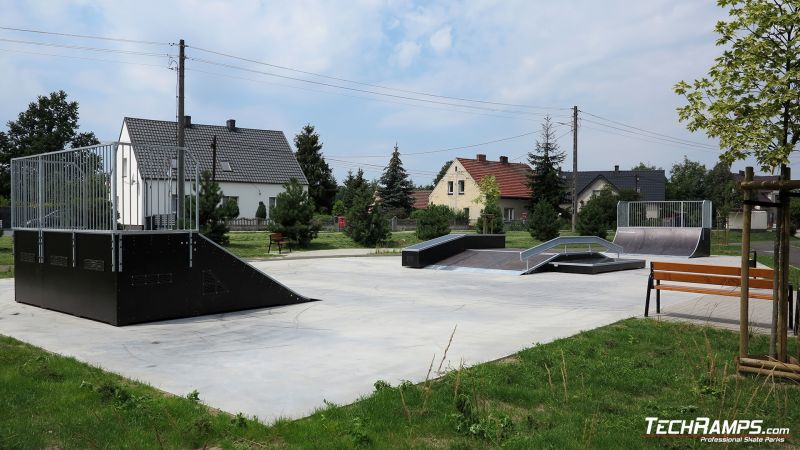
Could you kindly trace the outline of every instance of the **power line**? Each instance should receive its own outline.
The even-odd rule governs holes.
[[[114,63],[132,65],[145,66],[163,68],[169,68],[160,64],[153,64],[137,62],[105,59],[70,55],[65,55],[44,53],[13,49],[0,48],[0,51],[4,52],[8,52],[26,54],[44,56],[65,58],[74,59]]]
[[[673,140],[683,142],[689,145],[692,145],[708,147],[715,150],[718,148],[709,144],[693,141],[664,134],[648,130],[603,117],[586,111],[581,110],[583,113],[596,118],[602,120],[635,130]],[[588,121],[587,119],[583,119]]]
[[[434,94],[397,88],[371,83],[330,76],[317,73],[251,59],[234,55],[227,53],[186,45],[188,47],[199,51],[261,65],[323,78],[338,81],[403,93],[443,99],[477,103],[489,105],[515,107],[545,110],[566,110],[570,108],[544,106],[538,106],[497,102]]]
[[[150,41],[121,38],[104,37],[93,35],[89,35],[65,33],[54,32],[38,30],[26,29],[0,26],[0,30],[4,30],[30,33],[59,36],[72,37],[78,38],[99,40],[120,42],[141,44],[148,45],[157,45],[168,46],[174,44],[163,42]]]
[[[408,156],[428,154],[439,153],[462,149],[472,148],[495,143],[507,141],[531,135],[537,133],[534,131],[518,135],[497,139],[480,143],[435,150],[416,152],[402,153],[402,156]],[[365,158],[377,158],[390,157],[390,155],[352,155],[352,157]]]
[[[605,127],[617,130],[637,136],[642,136],[651,139],[667,142],[678,145],[709,151],[713,151],[715,147],[708,145],[704,145],[693,143],[688,143],[684,141],[676,140],[649,135],[644,134],[618,127],[617,127],[588,119],[580,119],[583,121],[596,124]]]
[[[428,103],[487,111],[499,112],[509,114],[516,114],[532,116],[544,116],[548,113],[541,113],[522,111],[508,110],[470,105],[459,104],[428,99],[424,99],[393,94],[379,92],[318,81],[300,78],[252,69],[220,62],[196,58],[187,57],[187,59],[205,64],[210,64],[237,70],[249,72],[307,83],[335,88],[376,95]]]
[[[257,79],[192,68],[187,67],[186,70],[199,73],[220,77],[242,80],[259,83],[307,91],[312,92],[335,95],[359,99],[364,99],[377,102],[381,102],[434,110],[452,112],[456,112],[464,114],[477,115],[488,117],[528,121],[531,119],[526,116],[512,116],[489,112],[468,111],[459,109],[440,107],[424,104],[419,104],[396,100],[343,93],[344,92],[322,90],[299,86],[268,81],[261,79]],[[551,116],[558,118],[563,116]]]
[[[5,42],[29,45],[63,48],[77,50],[93,51],[96,52],[125,54],[141,56],[147,56],[170,57],[171,55],[164,53],[143,52],[139,51],[116,49],[83,46],[45,42],[30,41],[0,38],[0,42]]]
[[[601,128],[592,127],[587,125],[582,125],[581,128],[589,129],[627,138],[655,144],[666,145],[671,145],[677,147],[686,147],[686,145],[680,143],[669,141],[659,141],[646,138],[639,135],[634,135],[618,133],[613,131]],[[698,150],[706,151],[710,152],[714,152],[714,150],[705,148],[695,148]]]

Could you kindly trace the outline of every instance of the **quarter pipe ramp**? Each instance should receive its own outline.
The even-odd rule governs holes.
[[[613,243],[623,247],[625,254],[665,255],[690,257],[703,257],[710,256],[711,244],[711,232],[710,228],[696,227],[618,227]]]

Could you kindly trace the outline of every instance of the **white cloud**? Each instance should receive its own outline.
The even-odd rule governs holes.
[[[437,31],[430,37],[429,41],[432,48],[437,54],[441,54],[445,52],[451,48],[452,42],[452,29],[449,25]]]
[[[396,45],[391,59],[395,65],[401,68],[407,68],[420,53],[421,47],[418,43],[411,41],[403,41]]]

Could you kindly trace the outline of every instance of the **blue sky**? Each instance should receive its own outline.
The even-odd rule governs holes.
[[[305,83],[193,61],[187,61],[186,110],[195,123],[220,124],[233,117],[239,126],[283,130],[290,141],[305,123],[314,123],[324,142],[324,151],[340,181],[349,169],[362,166],[369,177],[378,177],[396,141],[404,154],[475,144],[539,130],[543,114],[553,114],[555,122],[565,122],[573,104],[587,112],[663,134],[714,145],[701,134],[691,134],[678,122],[675,110],[682,100],[671,91],[677,81],[701,77],[721,50],[714,46],[713,25],[726,14],[714,2],[693,0],[605,1],[500,1],[430,2],[363,0],[333,1],[79,1],[41,2],[0,0],[2,26],[163,42],[185,39],[188,45],[334,77],[447,96],[563,109],[492,107],[527,113],[501,112],[392,98]],[[109,53],[0,41],[0,121],[12,120],[35,96],[62,88],[81,105],[81,126],[107,141],[117,139],[123,116],[174,120],[176,78],[168,57]],[[713,166],[719,151],[636,137],[594,122],[616,125],[584,114],[579,132],[580,170],[626,169],[641,161],[668,168],[685,155]],[[534,146],[535,135],[474,148],[402,157],[415,182],[428,183],[446,160],[485,152],[490,159],[522,156]],[[175,55],[174,47],[48,36],[0,30],[0,39],[43,42]],[[377,89],[239,61],[188,48],[187,56],[278,74],[370,90]],[[556,130],[560,145],[571,155],[572,142],[568,126],[560,125]]]

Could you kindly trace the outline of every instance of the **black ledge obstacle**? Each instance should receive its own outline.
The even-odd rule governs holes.
[[[15,301],[121,326],[131,324],[301,303],[313,300],[293,291],[198,233],[199,164],[188,150],[173,147],[135,146],[123,143],[115,143],[12,159],[12,224],[14,229]],[[181,178],[186,180],[185,201],[180,203],[176,181]],[[185,162],[184,176],[178,176],[174,167],[180,158]]]
[[[505,244],[505,235],[499,234],[450,234],[406,247],[402,252],[402,267],[422,268],[436,263],[466,250],[504,248]]]

